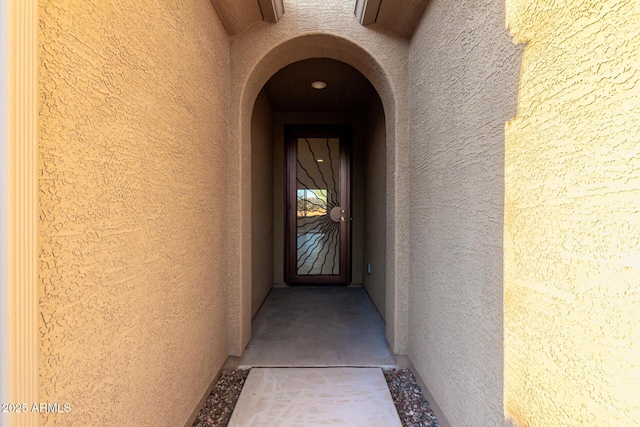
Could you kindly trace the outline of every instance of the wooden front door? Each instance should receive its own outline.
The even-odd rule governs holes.
[[[350,164],[349,157],[351,142],[351,128],[347,126],[304,126],[292,125],[285,128],[285,138],[287,145],[287,210],[286,263],[285,270],[288,274],[288,282],[294,284],[331,284],[342,283],[347,284],[350,280],[351,269],[350,224]]]

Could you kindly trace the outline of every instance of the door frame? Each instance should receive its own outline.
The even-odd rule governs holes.
[[[284,125],[285,167],[284,228],[285,232],[284,251],[284,281],[291,285],[331,285],[342,284],[347,285],[351,282],[352,266],[351,206],[352,200],[351,178],[352,168],[351,161],[352,139],[352,125],[312,124]],[[296,274],[296,257],[297,234],[293,231],[296,224],[296,209],[292,207],[297,203],[296,191],[297,157],[297,139],[302,136],[312,138],[340,138],[340,189],[345,191],[344,200],[346,204],[346,221],[340,223],[340,246],[341,250],[340,259],[340,274],[335,276],[327,275],[300,276]]]

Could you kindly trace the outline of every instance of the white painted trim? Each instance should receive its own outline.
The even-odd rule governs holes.
[[[9,273],[8,269],[9,255],[9,147],[9,53],[9,0],[0,0],[0,174],[0,233],[0,403],[9,402],[9,328],[9,310],[10,306],[8,301],[9,283]],[[8,414],[0,412],[0,426],[4,427],[9,425]]]
[[[1,0],[2,4],[2,28],[8,28],[7,39],[3,41],[2,76],[7,96],[3,96],[2,119],[4,123],[1,146],[4,152],[5,174],[2,178],[3,193],[0,217],[8,232],[2,232],[2,261],[4,268],[2,275],[4,282],[1,286],[8,305],[8,322],[3,325],[3,368],[8,370],[3,376],[3,382],[8,379],[8,390],[3,387],[8,396],[6,403],[23,403],[29,405],[39,402],[38,354],[39,350],[38,311],[38,228],[37,200],[38,196],[37,176],[38,153],[38,0]],[[21,414],[10,414],[2,422],[13,427],[39,426],[39,416],[37,412]]]

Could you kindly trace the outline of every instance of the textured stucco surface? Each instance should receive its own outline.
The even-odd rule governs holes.
[[[273,252],[274,232],[274,182],[273,173],[274,169],[273,124],[273,112],[267,96],[262,91],[256,100],[252,118],[252,155],[251,159],[252,165],[252,234],[252,301],[251,316],[255,315],[274,283],[273,275],[274,267],[274,256]],[[282,198],[277,202],[282,203]]]
[[[505,277],[505,399],[507,414],[520,426],[640,425],[640,159],[640,3],[634,0],[588,1],[508,1],[508,23],[516,41],[528,43],[523,60],[517,118],[507,126],[506,154]]]
[[[251,287],[250,281],[251,231],[248,225],[251,202],[250,141],[250,117],[257,95],[269,78],[281,68],[296,61],[316,57],[324,57],[339,60],[351,65],[368,78],[382,99],[387,120],[387,268],[386,317],[387,337],[395,353],[406,354],[407,314],[408,213],[405,208],[407,197],[407,138],[408,134],[407,69],[408,43],[404,40],[360,26],[353,14],[353,3],[340,0],[310,0],[302,2],[285,2],[286,13],[276,25],[261,23],[231,41],[230,124],[230,210],[240,214],[229,222],[230,234],[239,237],[230,244],[230,271],[229,318],[230,324],[229,337],[231,355],[239,355],[250,337]]]
[[[233,36],[242,33],[252,26],[262,21],[262,13],[258,0],[210,0],[228,33]]]
[[[497,0],[476,0],[452,2],[445,0],[433,0],[428,6],[411,43],[409,68],[411,93],[410,102],[410,224],[409,356],[451,424],[457,426],[495,426],[503,424],[503,217],[504,123],[515,116],[521,48],[513,44],[504,23],[504,2]]]
[[[209,1],[101,1],[64,2],[42,0],[40,6],[40,227],[40,355],[41,401],[71,403],[71,414],[41,414],[41,425],[183,426],[227,356],[227,312],[226,299],[228,279],[227,193],[229,41]]]
[[[383,318],[386,317],[385,297],[386,291],[386,210],[386,130],[383,106],[378,98],[371,102],[367,112],[365,129],[366,137],[363,149],[364,183],[364,229],[363,284],[368,294]],[[367,263],[371,263],[371,273],[367,272]]]

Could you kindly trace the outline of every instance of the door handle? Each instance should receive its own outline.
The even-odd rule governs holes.
[[[346,213],[346,209],[345,209],[341,207],[333,207],[330,212],[329,215],[332,221],[337,222],[342,222],[346,221],[345,217]]]

